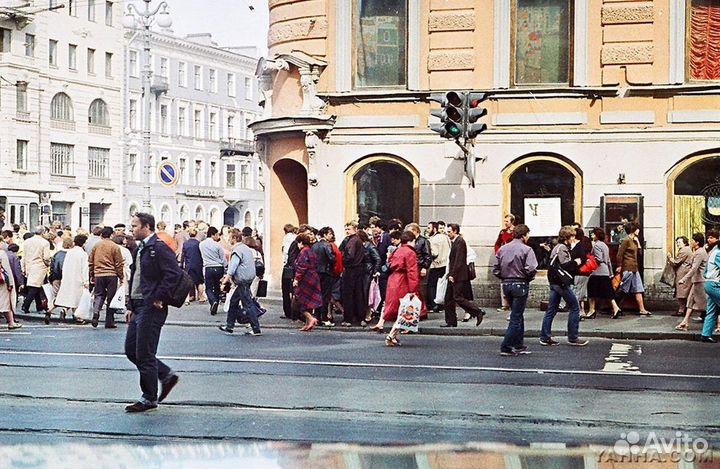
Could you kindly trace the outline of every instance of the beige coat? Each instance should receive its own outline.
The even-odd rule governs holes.
[[[688,281],[680,285],[679,281],[687,275],[691,268],[693,254],[691,248],[688,246],[684,246],[677,253],[676,257],[668,259],[668,262],[672,264],[676,275],[676,298],[687,298],[692,286]]]
[[[40,235],[35,235],[24,242],[24,254],[22,260],[22,269],[27,279],[27,286],[32,287],[41,287],[45,282],[52,256],[52,252],[48,241]]]
[[[10,311],[15,312],[17,296],[15,289],[14,277],[12,271],[8,257],[5,251],[0,250],[0,263],[3,269],[7,274],[9,278],[9,282],[8,285],[0,285],[0,312],[4,313]]]

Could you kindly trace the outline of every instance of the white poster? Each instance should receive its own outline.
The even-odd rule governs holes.
[[[561,198],[557,197],[551,198],[524,198],[524,216],[525,224],[530,228],[530,237],[539,236],[548,237],[557,235],[562,226],[561,213]]]

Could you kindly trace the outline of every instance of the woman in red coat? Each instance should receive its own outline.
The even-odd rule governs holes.
[[[312,241],[308,234],[304,233],[297,236],[296,240],[300,253],[297,258],[295,265],[295,275],[293,283],[294,290],[293,307],[298,308],[301,313],[305,316],[306,321],[305,326],[299,331],[307,332],[311,331],[319,321],[313,315],[313,310],[322,306],[323,302],[322,297],[320,280],[317,270],[317,258],[310,248]]]
[[[419,281],[419,271],[417,261],[417,256],[414,249],[415,241],[415,236],[412,232],[406,231],[401,234],[400,241],[402,245],[390,255],[389,264],[391,273],[388,280],[387,290],[384,308],[382,318],[377,325],[371,328],[376,331],[382,331],[385,320],[393,322],[397,319],[397,317],[401,299],[409,293],[417,293]]]

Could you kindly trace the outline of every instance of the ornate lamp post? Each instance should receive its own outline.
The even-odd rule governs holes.
[[[142,11],[133,4],[129,4],[122,23],[126,28],[142,30],[143,38],[143,61],[142,82],[143,92],[142,99],[144,112],[143,139],[143,147],[145,155],[144,163],[144,183],[143,206],[146,211],[151,207],[151,166],[150,161],[151,139],[151,102],[150,98],[152,73],[150,62],[151,36],[151,26],[156,22],[162,28],[170,27],[173,23],[168,10],[168,4],[163,0],[154,10],[150,9],[151,0],[143,0],[145,7]]]

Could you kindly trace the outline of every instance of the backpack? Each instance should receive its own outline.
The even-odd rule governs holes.
[[[548,280],[550,284],[559,285],[563,287],[567,287],[573,284],[575,278],[563,268],[560,263],[558,256],[556,254],[551,260],[550,264],[548,268]]]

